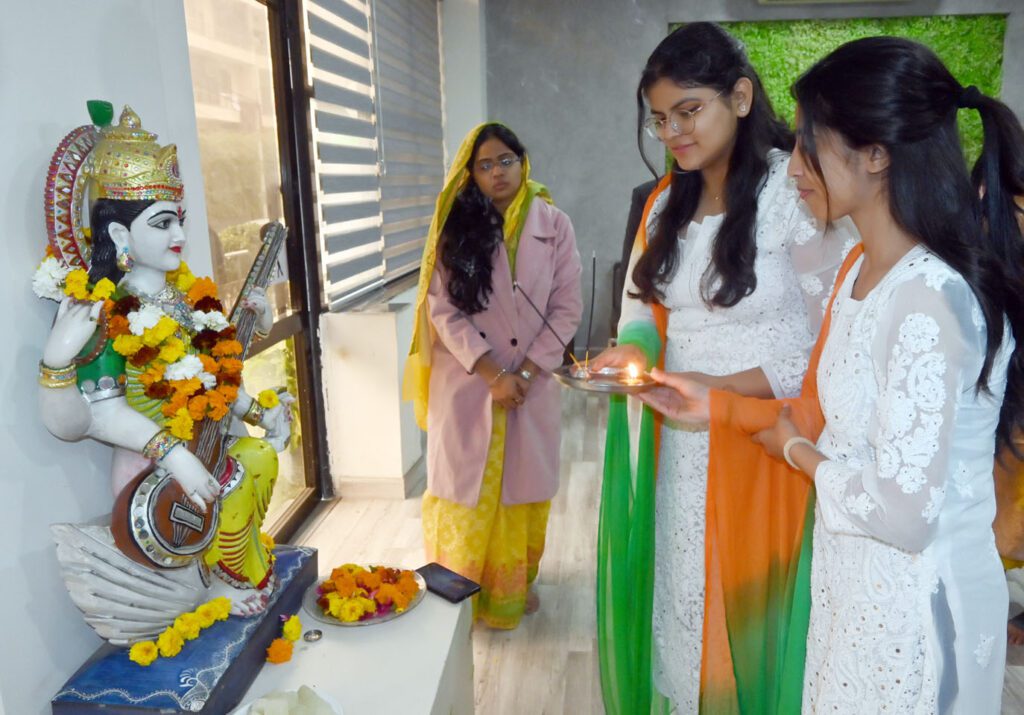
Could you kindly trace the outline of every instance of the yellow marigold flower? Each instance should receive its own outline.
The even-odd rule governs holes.
[[[293,645],[290,641],[280,638],[273,641],[267,651],[267,661],[274,664],[278,664],[286,662],[291,659],[293,650]]]
[[[118,353],[126,357],[131,357],[142,348],[142,338],[138,336],[128,334],[126,335],[120,335],[115,338],[113,344],[113,349]]]
[[[173,657],[179,653],[184,643],[181,634],[172,627],[167,627],[160,635],[157,640],[157,646],[160,656],[165,657]]]
[[[176,411],[175,415],[166,425],[172,435],[184,440],[191,440],[193,437],[193,428],[194,422],[187,410],[183,408]]]
[[[148,666],[158,658],[158,649],[156,644],[152,641],[142,641],[131,646],[129,653],[129,659],[141,666]]]
[[[174,285],[181,291],[186,292],[192,285],[195,281],[195,278],[186,262],[182,261],[177,270],[168,272],[165,277],[167,283]]]
[[[107,278],[102,278],[94,287],[92,293],[92,300],[105,300],[110,297],[116,288],[115,284]]]
[[[274,540],[272,536],[265,532],[260,532],[259,537],[260,541],[268,551],[272,551],[276,545]]]
[[[266,409],[270,409],[277,406],[280,403],[278,395],[275,390],[267,389],[258,393],[257,399],[259,404]]]
[[[79,268],[72,271],[65,277],[65,293],[77,299],[84,300],[88,298],[89,294],[87,289],[88,273],[83,269]]]
[[[302,630],[302,625],[298,615],[292,615],[284,624],[282,628],[282,634],[285,639],[289,641],[297,641],[301,634]]]
[[[337,617],[344,622],[353,622],[358,620],[365,613],[365,609],[361,599],[355,598],[344,599],[341,605],[339,614]]]
[[[206,628],[213,624],[218,618],[218,609],[211,603],[206,603],[199,606],[194,612],[202,628]]]
[[[231,602],[227,597],[219,597],[212,600],[206,604],[211,606],[215,609],[217,620],[222,621],[227,619],[230,614]]]
[[[167,315],[160,317],[157,323],[153,327],[145,329],[142,338],[144,344],[151,347],[155,347],[159,345],[166,339],[172,336],[178,328],[178,323]]]
[[[177,617],[174,622],[173,627],[185,640],[193,640],[198,636],[201,629],[199,618],[193,613],[184,613]]]
[[[185,354],[185,350],[183,341],[176,337],[169,337],[161,347],[158,355],[158,359],[166,363],[171,363],[175,362]]]

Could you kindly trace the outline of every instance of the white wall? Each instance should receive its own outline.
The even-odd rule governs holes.
[[[2,410],[0,494],[0,611],[3,615],[5,651],[0,662],[0,710],[23,715],[50,713],[49,699],[100,643],[72,604],[60,578],[48,527],[52,522],[82,522],[104,518],[112,501],[108,479],[109,449],[97,444],[65,444],[50,436],[41,425],[36,404],[36,365],[56,306],[34,297],[29,280],[44,251],[46,236],[42,203],[44,176],[52,151],[67,131],[88,122],[86,99],[108,99],[118,107],[128,102],[163,143],[175,141],[186,186],[188,259],[198,273],[208,274],[211,269],[182,4],[165,0],[105,0],[91,3],[54,0],[4,1],[0,37],[0,97],[0,204],[4,257],[0,264],[3,340],[8,344],[0,368],[0,390],[6,407]]]
[[[454,156],[464,136],[475,126],[487,119],[486,62],[486,50],[484,32],[484,0],[444,0],[440,2],[441,24],[442,78],[444,89],[444,136],[446,167]]]

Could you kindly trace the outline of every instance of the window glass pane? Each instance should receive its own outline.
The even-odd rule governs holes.
[[[277,126],[267,8],[255,0],[185,0],[190,61],[215,278],[226,306],[232,307],[260,245],[259,227],[270,220],[283,220]],[[267,289],[277,319],[292,313],[287,280]]]
[[[255,356],[246,359],[243,374],[243,379],[246,391],[255,397],[261,390],[285,387],[294,396],[298,395],[293,338],[287,338]],[[307,486],[304,470],[299,404],[293,403],[292,437],[288,449],[279,453],[279,472],[265,522],[264,530],[273,529],[275,522],[281,514],[287,510]],[[264,432],[261,428],[245,425],[252,436],[262,436]]]

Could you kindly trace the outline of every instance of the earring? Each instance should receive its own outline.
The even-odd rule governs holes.
[[[747,109],[746,105],[740,105],[739,110],[745,112]]]
[[[129,253],[127,248],[125,247],[118,252],[116,262],[117,267],[122,273],[126,273],[130,272],[134,264],[134,260]]]

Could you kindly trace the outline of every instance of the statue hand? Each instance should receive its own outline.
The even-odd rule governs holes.
[[[273,326],[274,319],[271,307],[264,288],[255,287],[243,303],[244,308],[251,310],[257,317],[256,329],[261,333],[269,333]]]
[[[264,414],[261,425],[266,431],[264,438],[277,452],[282,452],[288,447],[291,433],[292,410],[291,406],[295,399],[290,393],[282,391],[279,395],[280,403],[276,406],[267,410]]]
[[[85,346],[96,331],[98,319],[103,306],[103,301],[91,302],[84,302],[65,297],[60,306],[53,326],[44,348],[42,359],[48,367],[59,368],[69,365]]]
[[[162,460],[162,464],[179,484],[190,500],[205,513],[207,503],[212,503],[220,494],[220,485],[209,472],[202,463],[185,445],[181,444],[173,448]]]

